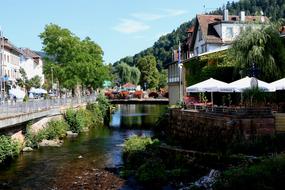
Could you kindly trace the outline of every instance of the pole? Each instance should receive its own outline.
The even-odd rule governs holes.
[[[181,55],[181,46],[179,41],[178,54],[178,59],[179,75],[179,103],[182,103],[182,83],[181,85],[182,81],[182,70]]]
[[[0,28],[0,55],[1,53],[0,57],[1,61],[0,59],[0,68],[1,66],[0,71],[0,78],[1,76],[0,80],[1,86],[0,84],[1,92],[1,103],[3,100],[3,92],[2,94],[3,86],[3,82],[2,84],[3,80],[2,82],[3,77],[2,72],[3,65],[4,51],[4,44],[2,43],[4,40],[4,38],[1,27]],[[3,49],[2,47],[3,45]]]
[[[53,89],[53,68],[51,66],[51,81],[52,85],[51,83],[52,94],[54,94]]]

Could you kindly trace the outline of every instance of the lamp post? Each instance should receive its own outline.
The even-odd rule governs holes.
[[[181,55],[181,46],[179,41],[178,54],[178,60],[179,76],[179,103],[182,103],[182,93],[183,95],[182,88],[182,70]]]

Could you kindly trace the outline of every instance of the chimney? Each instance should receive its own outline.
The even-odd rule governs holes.
[[[229,19],[229,12],[227,8],[226,10],[225,8],[223,17],[224,21],[228,21]]]
[[[240,20],[241,22],[245,22],[245,11],[241,11],[240,14]]]

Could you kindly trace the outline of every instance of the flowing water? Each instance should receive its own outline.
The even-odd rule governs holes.
[[[59,181],[62,175],[72,175],[86,167],[103,168],[117,167],[122,165],[122,145],[125,139],[134,134],[144,136],[152,136],[152,131],[148,129],[153,126],[164,111],[166,106],[160,105],[118,105],[118,109],[112,116],[110,124],[110,128],[104,127],[106,128],[95,129],[88,132],[80,134],[77,138],[70,139],[66,139],[63,146],[58,148],[45,147],[35,151],[21,154],[19,157],[10,163],[0,168],[0,189],[50,189],[53,185],[55,183]]]

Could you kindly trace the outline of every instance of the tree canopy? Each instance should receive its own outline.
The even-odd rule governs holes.
[[[132,83],[137,85],[139,82],[141,74],[140,70],[136,67],[131,67],[127,64],[123,62],[115,66],[115,72],[114,70],[117,80],[117,82],[121,84],[124,84],[128,82]]]
[[[45,27],[44,31],[40,35],[41,40],[42,38],[43,48],[47,55],[46,59],[46,63],[44,66],[44,73],[48,80],[51,80],[53,74],[54,80],[58,80],[59,84],[64,87],[68,89],[74,89],[78,85],[90,88],[97,88],[102,86],[104,80],[110,79],[109,68],[103,64],[103,52],[100,46],[93,41],[88,37],[82,40],[67,29],[61,27],[55,24],[50,24]]]
[[[157,88],[159,83],[159,73],[157,68],[156,67],[156,60],[154,56],[150,55],[142,57],[138,61],[138,67],[141,72],[141,82],[140,82],[142,86],[147,85],[147,88]]]
[[[283,40],[281,40],[279,30],[280,25],[273,24],[269,25],[265,25],[260,29],[252,29],[250,28],[241,34],[233,44],[230,50],[231,55],[232,59],[236,62],[237,67],[245,72],[249,73],[250,67],[251,69],[254,63],[259,71],[259,78],[261,78],[268,81],[272,81],[281,77],[284,77],[285,69],[285,45]]]

